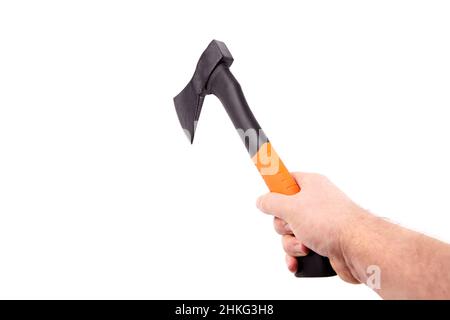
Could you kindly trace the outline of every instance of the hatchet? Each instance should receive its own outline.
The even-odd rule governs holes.
[[[190,142],[192,143],[205,96],[212,93],[220,100],[239,134],[256,166],[270,191],[288,195],[292,195],[300,192],[300,188],[287,169],[277,154],[255,118],[246,101],[240,85],[229,69],[233,62],[233,58],[225,44],[214,39],[202,54],[197,64],[193,77],[187,85],[174,99],[175,108],[180,122]],[[311,250],[306,256],[297,258],[298,268],[295,274],[298,277],[324,277],[336,275],[327,257],[320,256]]]

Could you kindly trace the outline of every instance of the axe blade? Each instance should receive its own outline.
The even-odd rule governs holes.
[[[207,84],[210,77],[215,68],[220,64],[225,64],[228,68],[233,62],[233,57],[224,43],[217,40],[213,40],[202,54],[197,64],[194,74],[189,82],[183,90],[178,95],[174,97],[174,103],[178,118],[183,129],[188,139],[192,143],[193,141],[196,127],[200,114],[204,98],[209,93],[207,90]]]

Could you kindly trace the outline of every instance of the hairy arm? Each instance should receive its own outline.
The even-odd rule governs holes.
[[[367,213],[356,222],[358,224],[344,233],[342,241],[342,252],[344,263],[348,265],[353,276],[361,282],[366,283],[370,286],[384,298],[389,299],[450,299],[450,274],[446,271],[450,269],[450,246],[440,241],[391,223]],[[380,282],[376,284],[376,278],[374,272],[380,272]]]
[[[290,270],[295,273],[297,263],[294,257],[307,254],[309,248],[322,255],[329,257],[333,267],[341,278],[350,283],[366,283],[382,297],[388,299],[450,299],[450,262],[450,245],[440,241],[389,222],[371,214],[354,203],[325,177],[316,174],[294,173],[293,175],[303,190],[292,196],[270,193],[258,199],[257,205],[262,211],[276,216],[274,222],[276,231],[282,235],[284,249],[287,254],[287,263]]]

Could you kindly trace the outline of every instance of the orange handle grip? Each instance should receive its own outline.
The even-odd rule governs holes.
[[[259,149],[252,159],[259,171],[270,191],[287,195],[292,195],[299,192],[300,188],[283,163],[276,152],[271,146],[270,142],[265,142]]]
[[[261,146],[256,154],[251,158],[254,162],[270,191],[287,195],[292,195],[300,192],[300,188],[283,163],[275,151],[271,146],[270,142],[266,142]],[[328,258],[321,256],[311,250],[305,257],[297,257],[298,268],[295,274],[298,277],[326,277],[336,275],[336,273],[333,269]]]

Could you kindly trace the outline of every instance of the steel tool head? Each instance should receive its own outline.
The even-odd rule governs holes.
[[[197,64],[193,77],[187,85],[174,99],[174,103],[180,123],[191,143],[193,142],[196,125],[200,114],[204,98],[209,93],[207,90],[207,83],[212,73],[219,64],[223,64],[228,67],[233,63],[233,58],[224,43],[216,40],[213,40],[202,54]]]

